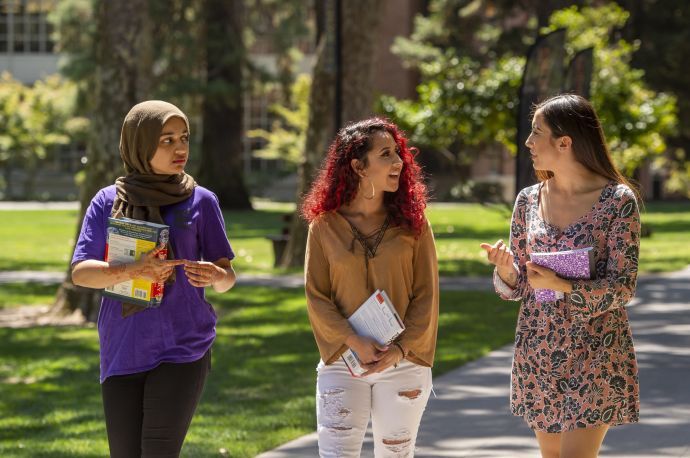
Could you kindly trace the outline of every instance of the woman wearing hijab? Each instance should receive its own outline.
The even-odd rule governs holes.
[[[103,296],[98,319],[101,363],[100,378],[111,457],[179,456],[184,439],[202,392],[211,362],[210,349],[215,337],[216,314],[204,296],[204,287],[211,286],[220,293],[228,290],[235,284],[235,274],[231,265],[234,255],[226,235],[224,223],[216,195],[197,184],[184,170],[189,154],[189,123],[184,113],[172,104],[162,101],[146,101],[134,106],[126,116],[121,132],[120,153],[127,174],[98,192],[87,209],[72,261],[72,278],[75,285],[99,289],[136,278],[166,282],[161,306],[154,308],[145,308]],[[159,259],[160,246],[134,263],[115,265],[104,262],[108,217],[124,217],[164,224],[170,227],[167,259]]]

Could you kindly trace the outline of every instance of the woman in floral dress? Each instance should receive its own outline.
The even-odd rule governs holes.
[[[634,296],[638,263],[640,224],[636,191],[613,165],[599,120],[591,104],[584,98],[569,94],[552,97],[536,107],[530,135],[526,142],[540,183],[522,190],[517,197],[512,218],[509,243],[482,244],[490,262],[495,265],[494,284],[501,298],[522,301],[517,325],[511,383],[511,409],[514,415],[522,416],[534,431],[544,458],[596,457],[609,426],[637,422],[639,417],[639,395],[638,372],[631,331],[625,306]],[[530,254],[577,249],[591,247],[594,260],[591,280],[570,280],[561,278],[553,271],[530,262]],[[549,302],[536,300],[535,289],[553,289],[562,298]]]

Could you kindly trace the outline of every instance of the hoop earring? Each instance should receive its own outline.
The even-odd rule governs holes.
[[[372,180],[370,179],[369,179],[371,186],[372,191],[371,196],[366,196],[362,193],[362,197],[368,200],[372,200],[375,196],[375,188]],[[361,183],[363,178],[362,176],[358,182],[358,193],[361,193]]]

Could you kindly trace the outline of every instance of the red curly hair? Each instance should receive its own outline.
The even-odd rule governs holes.
[[[385,118],[375,117],[347,125],[338,132],[323,161],[318,175],[304,199],[301,208],[301,213],[307,222],[311,222],[323,213],[336,210],[352,201],[357,192],[360,178],[351,166],[352,159],[359,159],[367,167],[367,154],[372,147],[373,133],[384,131],[391,135],[397,146],[397,152],[403,163],[397,191],[392,193],[388,192],[384,193],[384,203],[392,225],[406,227],[419,236],[425,224],[424,210],[427,204],[427,190],[423,180],[421,167],[415,162],[416,148],[409,147],[403,132],[394,124]]]

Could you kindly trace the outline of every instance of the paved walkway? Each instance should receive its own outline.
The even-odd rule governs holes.
[[[644,277],[639,280],[636,298],[629,306],[629,310],[640,369],[641,397],[641,423],[612,428],[608,434],[600,456],[604,458],[690,458],[690,267],[682,272]],[[520,418],[511,416],[508,411],[508,393],[512,348],[508,346],[492,352],[487,356],[436,379],[434,385],[437,397],[430,400],[420,428],[416,457],[524,458],[540,456],[531,432]],[[315,434],[310,434],[259,456],[263,458],[312,457],[318,454]],[[362,453],[362,457],[373,457],[370,432]]]

